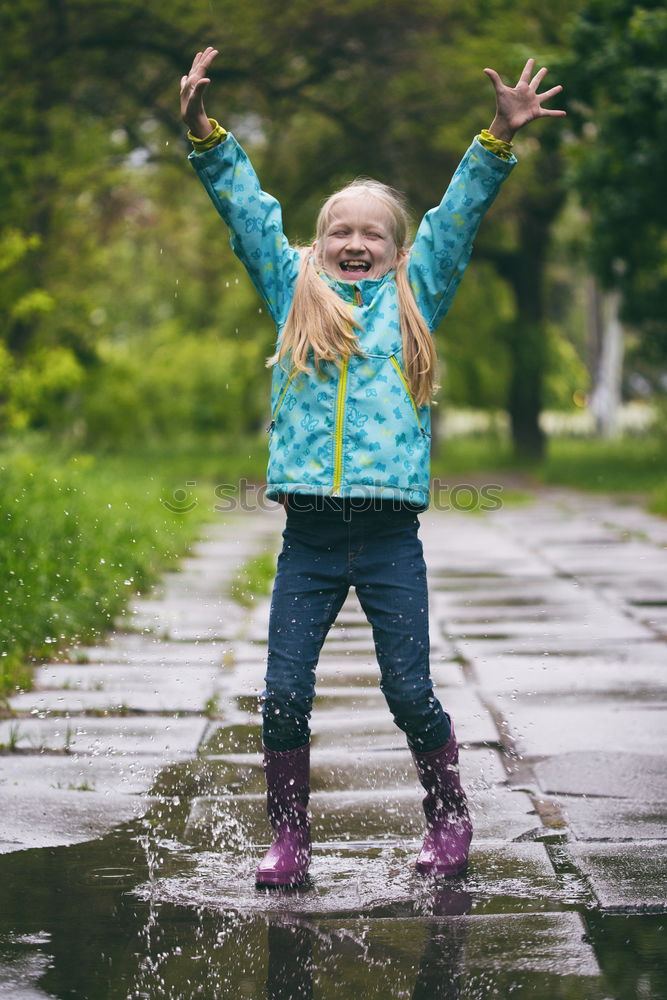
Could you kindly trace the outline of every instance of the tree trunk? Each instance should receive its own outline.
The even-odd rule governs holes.
[[[537,461],[544,456],[546,438],[539,422],[543,401],[544,378],[548,359],[546,338],[547,334],[544,286],[547,252],[551,227],[562,205],[564,192],[561,182],[562,165],[556,148],[552,147],[544,137],[533,167],[532,180],[527,184],[517,205],[516,249],[495,258],[499,271],[512,288],[515,298],[517,319],[507,334],[507,344],[512,368],[507,402],[514,453],[521,461]]]
[[[545,436],[539,422],[543,399],[543,382],[547,360],[543,294],[546,242],[546,232],[539,219],[528,213],[521,222],[519,248],[513,257],[508,276],[516,298],[517,319],[509,332],[508,345],[512,365],[507,405],[515,456],[521,460],[538,461],[544,454]]]
[[[602,438],[611,439],[619,434],[619,412],[621,400],[621,386],[623,367],[623,329],[619,318],[621,303],[621,292],[614,290],[603,295],[600,304],[602,334],[594,387],[591,397],[590,408],[594,416],[597,434]]]

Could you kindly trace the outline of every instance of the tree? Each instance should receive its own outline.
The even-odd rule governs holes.
[[[592,269],[604,290],[616,290],[622,298],[621,317],[642,334],[640,353],[646,359],[664,362],[667,356],[667,201],[664,197],[667,155],[667,10],[661,0],[588,0],[574,22],[571,35],[571,57],[564,66],[569,81],[571,123],[578,141],[570,151],[570,178],[591,221],[588,255]]]
[[[121,303],[135,338],[174,295],[174,282],[180,275],[178,316],[183,328],[200,329],[214,316],[225,325],[224,282],[200,201],[201,193],[182,184],[184,146],[176,99],[177,81],[196,49],[211,39],[224,53],[214,71],[211,108],[249,144],[265,187],[281,196],[291,239],[309,239],[319,201],[336,185],[359,173],[374,175],[405,190],[418,216],[438,197],[472,135],[491,121],[493,94],[480,69],[490,63],[512,78],[531,53],[542,56],[561,42],[563,8],[553,13],[535,0],[493,0],[463,5],[447,0],[359,0],[352,6],[321,0],[278,5],[268,0],[219,0],[214,10],[205,0],[91,5],[79,0],[18,0],[3,12],[2,78],[26,81],[0,101],[0,120],[12,138],[0,177],[8,194],[0,220],[0,232],[10,226],[39,244],[16,265],[14,300],[41,289],[54,303],[53,310],[5,316],[0,335],[17,363],[24,364],[39,343],[66,344],[84,368],[101,363],[99,343],[111,335]],[[512,179],[480,232],[477,256],[491,262],[513,289],[515,318],[497,323],[506,340],[493,349],[511,362],[511,386],[508,402],[517,449],[536,455],[543,444],[538,422],[546,357],[544,346],[544,265],[550,227],[562,200],[557,125],[544,122],[518,143],[520,180]],[[454,309],[439,339],[466,338]],[[171,269],[157,267],[151,256],[155,243],[169,247]],[[169,189],[168,175],[176,177],[177,201],[156,202],[155,188]],[[132,281],[143,248],[142,285]],[[218,249],[227,272],[235,275],[227,251]],[[225,244],[222,233],[214,238],[216,248]],[[173,237],[186,233],[188,245]],[[197,287],[198,269],[206,280]]]

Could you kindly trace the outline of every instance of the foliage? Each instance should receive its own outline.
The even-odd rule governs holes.
[[[136,592],[144,592],[185,550],[204,522],[214,516],[215,484],[257,474],[255,453],[265,457],[255,442],[245,445],[239,440],[199,454],[186,446],[180,453],[165,449],[108,457],[82,452],[70,455],[55,452],[48,442],[31,443],[19,438],[13,446],[7,445],[0,456],[0,507],[3,511],[0,535],[0,575],[3,581],[3,603],[8,612],[0,619],[0,692],[29,682],[29,664],[74,642],[90,642],[106,630]],[[179,491],[185,483],[195,483],[195,502],[179,506]]]
[[[646,358],[665,361],[667,354],[667,204],[664,197],[664,165],[667,154],[667,11],[662,0],[588,0],[573,23],[571,55],[564,65],[570,96],[570,120],[578,141],[571,148],[571,177],[589,217],[589,258],[597,276],[606,287],[617,286],[624,292],[624,318],[643,331],[641,354]]]
[[[155,338],[165,326],[189,344],[188,365],[202,336],[202,369],[214,354],[211,337],[220,340],[220,366],[240,340],[254,343],[257,360],[271,352],[272,331],[227,246],[225,234],[183,161],[187,147],[177,117],[176,84],[197,46],[210,38],[223,52],[213,71],[210,108],[248,144],[265,186],[281,197],[291,239],[309,239],[318,205],[332,187],[358,173],[373,174],[405,190],[418,216],[437,199],[471,136],[491,120],[494,99],[481,67],[496,64],[508,78],[516,75],[530,53],[543,58],[560,45],[564,12],[578,5],[570,0],[556,13],[530,0],[456,4],[451,0],[364,0],[350,7],[327,0],[278,6],[263,0],[238,5],[230,0],[136,4],[88,5],[78,0],[20,0],[2,12],[3,44],[0,62],[6,80],[22,80],[0,97],[0,119],[12,137],[0,173],[7,197],[0,213],[0,262],[10,259],[0,305],[0,420],[7,426],[47,426],[79,441],[108,443],[112,424],[123,439],[138,425],[150,434],[171,431],[161,401],[156,416],[137,413],[175,389],[157,385],[167,366],[152,367]],[[492,312],[459,335],[454,313],[440,336],[457,394],[469,386],[478,402],[491,407],[517,398],[515,421],[534,425],[541,402],[539,390],[527,402],[517,397],[516,386],[541,386],[548,357],[533,349],[533,360],[518,348],[534,339],[540,345],[543,303],[536,297],[537,323],[522,298],[544,282],[539,265],[526,279],[521,261],[539,262],[561,196],[555,125],[541,123],[518,143],[521,179],[512,178],[483,228],[473,269],[486,257],[485,284],[509,302],[515,321],[494,331]],[[259,420],[256,398],[266,385],[245,356],[233,380],[246,380],[243,395],[253,401],[247,411],[200,406],[201,381],[194,375],[178,388],[181,410],[192,410],[194,423],[221,420],[220,429],[255,428]],[[66,378],[64,353],[53,355],[57,386],[43,383],[51,351],[69,351],[70,375]],[[128,406],[127,420],[108,405],[116,391]],[[524,219],[537,220],[528,236]],[[213,361],[210,380],[220,376]]]

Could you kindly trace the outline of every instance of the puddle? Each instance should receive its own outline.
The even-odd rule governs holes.
[[[613,984],[615,1000],[634,1000],[638,998],[650,1000],[663,1000],[667,995],[667,914],[651,915],[602,915],[598,913],[590,913],[587,919],[589,935],[594,943],[598,960],[609,982]]]
[[[420,906],[382,906],[382,885],[376,885],[376,905],[355,910],[355,879],[362,885],[364,876],[332,866],[323,878],[341,877],[341,893],[346,885],[351,911],[324,913],[316,907],[318,887],[288,895],[253,890],[250,864],[228,871],[216,855],[200,855],[196,861],[198,885],[189,877],[186,896],[177,873],[153,879],[142,843],[141,823],[98,841],[67,848],[21,852],[0,857],[0,995],[32,998],[189,1000],[194,997],[319,998],[326,1000],[365,997],[441,998],[503,996],[518,990],[521,996],[603,1000],[594,963],[576,972],[566,954],[580,934],[579,915],[548,913],[486,917],[470,915],[475,899],[462,887],[420,884]],[[230,882],[238,883],[237,907],[230,906]],[[548,964],[566,961],[566,974],[557,975]],[[395,873],[409,891],[411,877],[400,868]],[[528,934],[521,939],[517,920]]]
[[[24,851],[0,856],[0,996],[18,1000],[184,1000],[235,997],[262,1000],[394,1000],[481,1000],[490,996],[595,1000],[664,996],[665,974],[658,958],[665,949],[664,917],[598,917],[585,908],[592,900],[582,884],[566,883],[554,872],[543,844],[476,843],[467,877],[449,881],[420,879],[411,868],[419,837],[383,843],[360,841],[317,843],[308,886],[292,892],[256,891],[252,871],[262,849],[254,832],[251,845],[243,824],[217,831],[216,837],[185,842],[195,798],[212,793],[254,802],[256,774],[229,761],[199,759],[163,769],[152,791],[159,797],[143,818],[118,828],[102,839],[68,847]]]

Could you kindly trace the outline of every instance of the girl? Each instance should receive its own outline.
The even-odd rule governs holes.
[[[319,652],[352,584],[372,628],[383,691],[396,724],[405,732],[423,788],[427,832],[416,866],[421,874],[458,875],[466,868],[472,828],[458,770],[458,748],[452,722],[435,696],[429,674],[428,595],[418,516],[429,503],[429,402],[436,388],[436,360],[432,334],[448,310],[466,266],[481,218],[516,161],[509,146],[516,130],[535,118],[565,114],[541,106],[562,87],[536,93],[547,69],[533,73],[534,61],[529,59],[515,88],[504,86],[494,70],[486,69],[496,91],[497,111],[490,128],[476,137],[460,164],[440,205],[426,214],[410,249],[406,211],[400,194],[380,182],[359,179],[331,196],[320,211],[314,243],[309,248],[293,249],[284,237],[279,203],[262,191],[252,166],[234,138],[204,112],[203,96],[217,51],[210,47],[196,55],[190,71],[181,81],[181,111],[194,147],[189,159],[231,232],[232,244],[279,328],[273,371],[267,496],[283,502],[287,516],[271,604],[262,728],[268,816],[276,838],[255,872],[257,886],[294,886],[304,881],[312,854],[308,814],[310,717]]]

